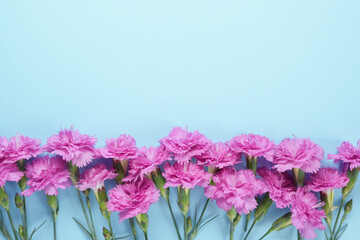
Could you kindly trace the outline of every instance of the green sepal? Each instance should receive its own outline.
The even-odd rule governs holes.
[[[48,204],[50,208],[52,211],[53,217],[54,215],[54,220],[56,221],[58,215],[59,209],[59,204],[57,195],[46,195]]]
[[[192,221],[190,216],[188,216],[186,220],[186,231],[188,235],[191,231],[192,229]]]
[[[181,214],[182,212],[183,217],[186,217],[187,214],[189,209],[190,203],[190,189],[185,189],[181,187],[178,187],[178,206],[180,210]]]
[[[343,199],[347,198],[348,196],[351,192],[354,187],[355,184],[359,173],[359,168],[356,168],[352,170],[348,169],[347,173],[348,179],[349,177],[349,181],[347,185],[342,190]]]
[[[151,179],[157,188],[160,192],[161,196],[165,198],[167,201],[169,198],[169,188],[164,188],[164,186],[166,181],[164,177],[163,178],[162,173],[158,167],[156,170],[151,173]]]
[[[147,232],[148,226],[148,217],[147,213],[141,213],[136,216],[136,220],[139,226],[145,234]]]
[[[4,208],[5,210],[9,211],[9,199],[7,194],[4,188],[5,187],[0,187],[0,206]]]
[[[112,238],[112,236],[110,232],[107,228],[103,227],[103,235],[105,239],[106,240],[111,240]]]
[[[278,219],[273,223],[270,229],[271,231],[269,232],[275,231],[279,231],[284,229],[292,225],[291,220],[291,212],[288,212]]]
[[[255,211],[254,215],[255,217],[255,221],[259,221],[263,219],[267,212],[270,207],[273,203],[272,199],[269,197],[269,193],[267,193],[261,200],[258,206]]]

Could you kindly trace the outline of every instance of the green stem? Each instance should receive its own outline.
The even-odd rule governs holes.
[[[333,239],[333,235],[331,227],[331,223],[328,218],[326,218],[326,222],[328,227],[331,238],[332,239]]]
[[[245,231],[246,233],[248,225],[251,215],[251,211],[250,213],[246,215],[245,224],[244,232]]]
[[[186,220],[186,216],[184,216],[183,220],[184,218],[184,240],[188,240],[187,233],[187,227]]]
[[[112,238],[112,240],[116,240],[115,239],[112,226],[110,217],[106,218],[108,222],[109,227]]]
[[[91,219],[92,232],[93,232],[95,236],[95,240],[97,238],[96,236],[96,232],[94,224],[94,222],[91,209],[90,198],[89,196],[86,196],[87,206],[89,211],[90,221]]]
[[[29,239],[28,238],[28,231],[27,216],[26,204],[26,200],[25,196],[22,196],[23,200],[24,216],[24,221],[23,225],[24,225],[25,240]]]
[[[56,234],[57,236],[56,231],[56,223],[57,217],[55,213],[51,214],[53,215],[53,228],[54,240],[56,240]]]
[[[135,240],[137,240],[136,231],[134,222],[134,218],[129,218],[129,221],[131,228],[134,239]]]
[[[200,217],[196,224],[194,228],[196,230],[199,226],[203,217],[203,216],[210,201],[210,198],[208,198],[201,213]]]
[[[273,231],[270,229],[260,238],[258,239],[261,240],[263,239]]]
[[[80,190],[76,188],[76,193],[77,191],[78,198],[80,202],[82,210],[86,220],[88,226],[92,237],[92,240],[96,240],[97,239],[90,224],[89,218],[86,211],[81,195]]]
[[[148,239],[147,231],[143,231],[145,239],[145,240],[149,240]]]
[[[255,218],[252,224],[245,237],[244,240],[246,240],[248,237],[256,222]]]
[[[172,219],[174,226],[176,228],[177,236],[178,234],[178,239],[181,240],[181,237],[177,223],[175,218],[174,215],[171,205],[169,198],[165,199],[168,205],[169,210],[171,214]]]
[[[234,223],[233,219],[230,223],[230,240],[233,240],[234,228]]]
[[[297,239],[299,240],[303,240],[303,239],[300,234],[299,230],[297,230]]]
[[[337,216],[336,218],[334,227],[331,235],[334,236],[335,232],[337,228],[337,226],[341,212],[341,210],[342,210],[345,199],[344,196],[341,201],[340,208],[339,206]]]
[[[5,209],[7,213],[12,229],[14,236],[15,239],[18,240],[18,237],[17,232],[15,228],[11,214],[9,209]]]

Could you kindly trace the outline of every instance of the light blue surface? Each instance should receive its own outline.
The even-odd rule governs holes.
[[[359,117],[360,63],[360,1],[337,1],[329,0],[309,1],[214,1],[210,0],[188,1],[51,1],[0,1],[0,135],[14,136],[17,132],[46,141],[48,136],[57,132],[60,127],[74,125],[83,133],[98,136],[98,146],[104,146],[105,138],[127,133],[135,137],[139,146],[155,145],[174,126],[187,124],[191,130],[198,129],[211,139],[224,141],[238,134],[253,132],[267,136],[279,143],[284,136],[309,137],[324,147],[326,153],[334,153],[342,140],[350,140],[354,145],[360,137]],[[60,192],[61,209],[58,222],[59,240],[86,238],[70,217],[76,216],[84,223],[75,193],[72,189]],[[177,239],[165,203],[162,199],[150,208],[150,240]],[[51,240],[52,232],[50,214],[43,193],[37,193],[29,198],[29,219],[31,228],[48,219],[46,226],[37,233],[36,240]],[[228,239],[228,224],[225,213],[211,202],[207,216],[219,213],[221,218],[199,233],[197,240],[212,239]],[[350,224],[342,239],[357,239],[359,235],[360,205],[359,183],[353,192],[354,208],[349,217]],[[258,239],[268,228],[274,219],[285,212],[272,209],[269,215],[256,228],[251,239]],[[268,239],[295,239],[296,233],[293,227],[271,235]],[[114,213],[113,219],[118,237],[130,233],[128,223],[117,224],[117,217]],[[205,204],[202,189],[196,189],[192,194],[191,208],[193,212],[196,203]],[[94,203],[98,234],[105,223]],[[16,184],[6,184],[12,198]],[[240,240],[241,226],[234,234]],[[322,233],[317,239],[324,238]]]

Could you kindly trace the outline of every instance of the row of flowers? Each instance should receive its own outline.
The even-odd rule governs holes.
[[[147,214],[149,207],[162,197],[166,200],[178,239],[183,240],[195,239],[199,231],[206,225],[215,220],[217,216],[203,220],[209,201],[215,200],[219,208],[226,211],[230,224],[229,238],[233,240],[234,230],[243,215],[245,229],[244,240],[249,239],[255,224],[262,220],[273,202],[278,209],[289,209],[287,213],[275,221],[270,228],[260,239],[264,238],[274,231],[278,231],[293,225],[298,229],[298,239],[312,239],[316,237],[315,229],[324,230],[326,239],[335,240],[341,237],[347,226],[345,220],[352,207],[352,201],[347,199],[355,184],[360,166],[360,140],[356,146],[344,141],[339,148],[337,154],[328,154],[327,158],[339,163],[337,168],[320,167],[325,153],[321,147],[309,139],[299,138],[286,138],[277,145],[266,137],[253,134],[242,134],[226,142],[213,142],[197,131],[190,132],[187,128],[176,127],[171,130],[169,135],[161,139],[159,146],[138,148],[133,137],[125,134],[115,139],[107,139],[105,148],[95,149],[96,138],[80,133],[72,128],[60,130],[58,134],[49,137],[45,145],[41,147],[41,141],[20,135],[12,138],[0,137],[0,206],[6,211],[7,219],[0,213],[0,231],[7,240],[31,240],[40,226],[29,232],[27,223],[26,198],[37,191],[44,191],[53,216],[54,238],[56,240],[56,223],[59,209],[58,190],[75,186],[86,224],[74,217],[74,220],[91,240],[97,240],[96,230],[90,206],[90,192],[94,193],[101,212],[109,224],[101,230],[106,240],[115,240],[123,237],[116,237],[110,219],[111,212],[118,212],[120,221],[128,220],[132,230],[133,239],[138,239],[135,226],[136,221],[144,234],[144,238],[148,239],[149,218]],[[5,187],[7,181],[17,181],[21,192],[15,195],[15,203],[22,216],[22,224],[16,227],[11,215],[9,200]],[[190,201],[190,191],[197,186],[204,187],[204,194],[207,199],[201,211],[195,217],[189,215]],[[177,187],[178,206],[183,218],[183,230],[179,230],[178,223],[170,202],[170,187]],[[95,159],[112,159],[113,167],[109,168],[101,162],[85,170],[81,170]],[[335,188],[342,189],[341,206],[335,206]],[[107,192],[104,182],[109,179],[116,179],[117,186]],[[246,167],[241,170],[240,161],[245,161]],[[11,226],[10,230],[5,226]]]

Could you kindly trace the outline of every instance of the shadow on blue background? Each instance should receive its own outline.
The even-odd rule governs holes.
[[[98,136],[98,147],[104,146],[105,138],[118,136],[123,133],[132,134],[140,146],[157,145],[160,138],[166,135],[173,126],[188,124],[191,131],[197,129],[214,141],[225,141],[238,134],[252,132],[267,136],[277,143],[287,136],[309,137],[324,147],[326,153],[334,153],[342,140],[350,140],[354,145],[360,135],[359,121],[360,59],[359,1],[336,1],[330,0],[291,2],[283,0],[271,1],[157,1],[57,1],[1,1],[0,9],[0,135],[12,136],[20,133],[44,140],[61,128],[74,124],[82,133]],[[72,215],[82,218],[74,190],[60,191],[59,239],[86,239],[84,235],[71,219]],[[150,239],[177,239],[165,203],[161,200],[150,208]],[[29,198],[30,204],[29,220],[32,228],[48,218],[45,227],[38,232],[37,239],[48,240],[52,233],[50,213],[43,193],[37,193]],[[228,239],[228,225],[225,213],[211,202],[208,215],[221,213],[218,220],[199,233],[198,239]],[[360,215],[359,183],[353,192],[354,208],[349,217],[350,225],[342,239],[356,239],[358,235],[357,223]],[[282,212],[272,208],[269,215],[257,226],[251,239],[257,239]],[[295,239],[295,228],[289,228],[273,234],[268,239]],[[119,236],[131,233],[127,223],[117,224],[118,217],[114,214],[112,218]],[[205,199],[200,188],[192,192],[192,212],[196,203],[203,204]],[[105,223],[94,203],[98,230]],[[242,232],[239,226],[234,236],[239,239]],[[17,185],[10,183],[5,186],[14,191]],[[324,165],[330,165],[329,161],[324,160]],[[325,239],[322,233],[317,239]]]

